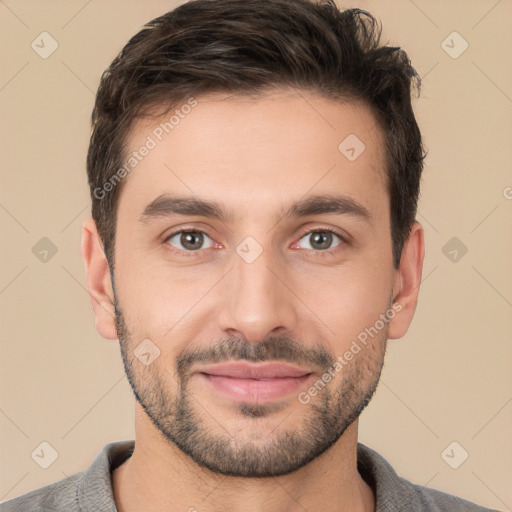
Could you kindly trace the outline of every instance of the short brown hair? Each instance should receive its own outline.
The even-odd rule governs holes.
[[[337,100],[362,100],[371,107],[383,129],[386,141],[388,189],[391,207],[390,215],[394,267],[398,267],[403,247],[415,219],[425,153],[411,103],[411,88],[420,89],[420,80],[404,49],[380,44],[381,28],[376,19],[361,9],[339,10],[333,0],[192,0],[149,22],[125,46],[102,76],[92,115],[92,132],[87,159],[87,170],[92,202],[92,210],[110,267],[113,272],[117,206],[122,183],[103,193],[125,161],[126,139],[134,120],[146,115],[154,106],[167,107],[166,112],[184,100],[203,93],[220,92],[239,94],[258,94],[277,87],[291,87],[313,91],[324,97]]]

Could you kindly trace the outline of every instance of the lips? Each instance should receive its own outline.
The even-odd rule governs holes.
[[[242,362],[232,362],[202,367],[198,369],[195,373],[203,383],[216,393],[220,393],[233,401],[259,404],[268,403],[291,396],[312,379],[315,375],[309,370],[282,363],[266,363],[254,364]]]
[[[301,377],[309,374],[313,372],[283,363],[265,363],[253,364],[241,362],[235,362],[233,363],[225,363],[203,367],[196,371],[210,375],[229,377],[241,379],[250,379],[265,380],[281,378],[288,378]]]

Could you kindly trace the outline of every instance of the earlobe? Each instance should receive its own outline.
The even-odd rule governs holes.
[[[99,334],[105,338],[113,340],[118,338],[115,323],[115,315],[113,301],[114,297],[113,290],[108,262],[105,256],[100,237],[96,227],[96,224],[92,218],[87,218],[82,225],[81,248],[81,254],[84,264],[86,276],[86,284],[94,311],[96,328]]]
[[[424,231],[422,226],[416,221],[411,229],[409,236],[404,246],[399,268],[396,272],[394,302],[393,308],[397,313],[389,324],[388,339],[398,339],[405,335],[412,321],[417,304],[421,281],[424,257]]]

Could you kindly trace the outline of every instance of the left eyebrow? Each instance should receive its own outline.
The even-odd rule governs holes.
[[[165,217],[176,215],[200,216],[218,219],[224,222],[228,222],[234,219],[233,213],[226,210],[220,203],[191,196],[184,196],[163,194],[147,205],[138,219],[142,222],[147,222],[154,218]],[[347,196],[327,194],[308,196],[295,202],[283,210],[277,218],[295,218],[326,214],[347,215],[357,217],[371,224],[373,217],[367,208],[357,201]]]
[[[367,208],[357,201],[347,196],[339,195],[323,194],[321,195],[314,195],[298,201],[292,204],[283,214],[283,218],[294,217],[301,217],[325,214],[348,215],[358,217],[367,222],[371,223],[372,219],[372,215]]]

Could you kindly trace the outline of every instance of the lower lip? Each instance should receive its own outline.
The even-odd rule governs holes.
[[[236,401],[242,402],[259,403],[266,403],[286,396],[298,390],[302,386],[313,377],[313,374],[309,374],[299,377],[287,377],[264,380],[235,378],[233,377],[221,376],[199,373],[198,375],[211,385],[214,389],[223,393],[229,396]]]

